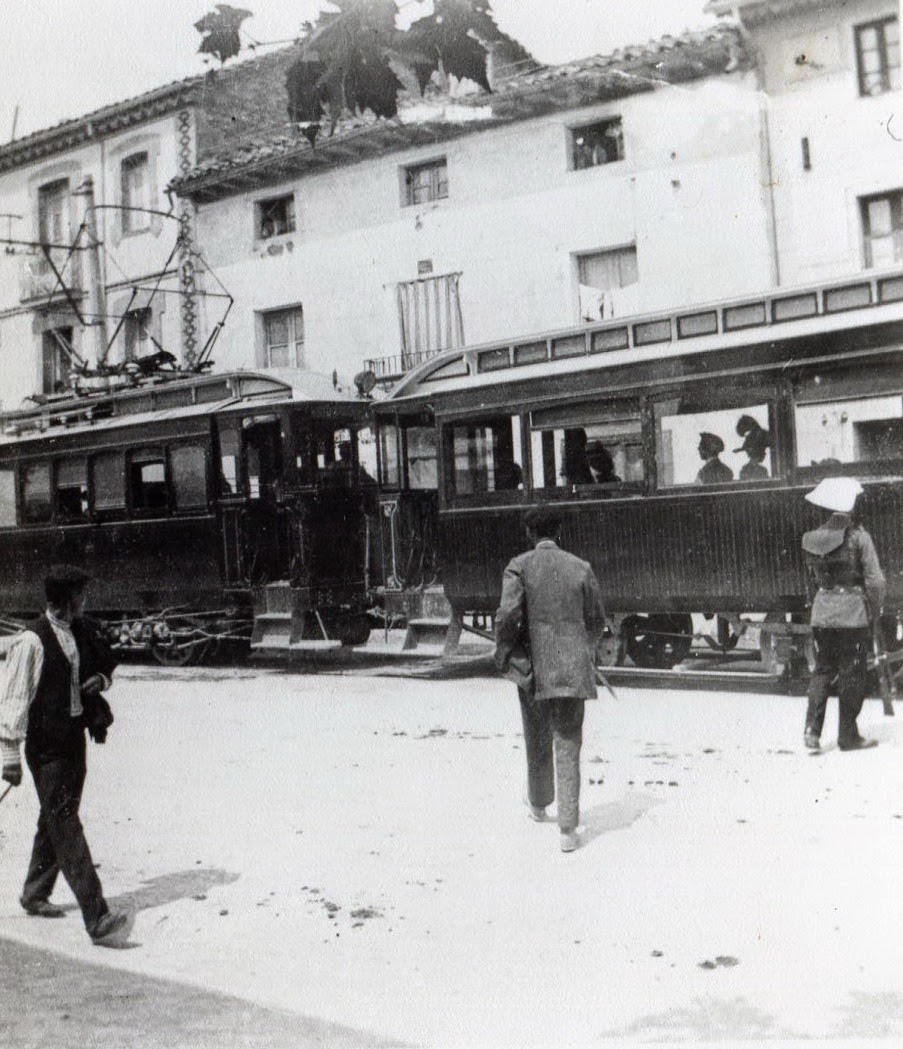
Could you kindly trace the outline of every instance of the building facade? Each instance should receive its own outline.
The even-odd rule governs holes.
[[[221,155],[175,183],[175,191],[195,204],[196,235],[212,269],[235,297],[235,307],[216,347],[218,367],[297,366],[350,375],[370,361],[387,378],[439,349],[597,320],[741,294],[771,284],[770,196],[761,176],[763,133],[755,76],[736,30],[722,28],[511,78],[496,85],[493,95],[452,100],[444,110],[411,107],[396,120],[343,125],[312,147],[299,137]]]
[[[746,46],[755,58],[769,146],[766,174],[773,198],[776,283],[792,285],[828,280],[866,269],[886,268],[903,263],[903,98],[901,94],[900,15],[898,0],[748,0],[712,0],[706,9],[739,21]]]

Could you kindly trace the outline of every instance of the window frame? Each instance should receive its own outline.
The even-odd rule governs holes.
[[[151,204],[152,183],[151,164],[151,152],[146,149],[141,149],[127,155],[120,160],[120,202],[122,207],[121,216],[121,232],[123,237],[132,236],[146,232],[151,228],[150,216],[145,209],[149,209]],[[143,201],[137,205],[131,198],[132,192],[128,176],[132,172],[143,168]]]
[[[138,518],[169,516],[172,510],[172,495],[166,442],[155,442],[144,445],[131,446],[125,450],[125,480],[127,507],[130,516]],[[165,493],[165,504],[161,506],[137,506],[135,498],[135,486],[132,472],[134,467],[141,464],[140,456],[158,451],[162,454],[146,461],[148,463],[161,462],[163,467],[163,479],[162,483]],[[159,484],[162,482],[143,482],[143,484]]]
[[[893,264],[903,260],[903,188],[859,197],[861,230],[862,234],[863,261],[866,269],[881,268],[876,267],[872,244],[877,238],[870,234],[869,205],[881,201],[887,201],[891,211],[891,228],[890,237],[893,244],[894,233],[898,233],[901,242],[900,257],[895,259]],[[895,218],[899,225],[894,225]]]
[[[54,521],[67,526],[76,526],[90,523],[92,515],[90,477],[90,455],[86,453],[81,453],[62,456],[54,460],[53,479],[53,496]],[[75,486],[71,485],[61,486],[60,481],[61,466],[72,463],[82,462],[84,466],[83,480],[85,495],[85,507],[83,512],[78,516],[66,514],[61,508],[60,499],[60,492],[73,490]]]
[[[523,504],[533,495],[530,485],[531,466],[526,415],[522,408],[498,407],[493,410],[436,420],[438,435],[439,489],[443,507],[452,509],[470,507]],[[456,489],[455,448],[454,429],[467,426],[484,427],[503,417],[517,423],[523,462],[518,464],[522,475],[520,488],[496,489],[478,492],[459,493]]]
[[[873,388],[874,374],[869,375],[868,388],[856,389],[856,370],[839,368],[832,369],[824,375],[830,385],[832,381],[842,384],[845,377],[852,382],[854,389],[848,392],[842,390],[833,393],[826,389],[818,395],[804,388],[815,385],[818,376],[808,372],[798,376],[793,383],[790,409],[794,437],[793,468],[798,481],[805,484],[816,482],[827,476],[863,476],[878,477],[890,474],[899,475],[903,470],[903,456],[891,459],[869,459],[846,462],[803,465],[799,463],[799,449],[797,417],[798,408],[819,405],[836,405],[846,402],[874,400],[892,397],[900,397],[903,412],[903,378],[899,379],[896,385],[884,385],[877,391]],[[893,374],[893,366],[888,366],[888,373]]]
[[[529,463],[529,487],[534,496],[550,501],[579,498],[633,498],[649,492],[651,475],[646,434],[646,412],[647,398],[644,394],[628,394],[619,397],[603,396],[577,399],[564,405],[534,405],[525,415],[527,438],[530,444]],[[617,404],[631,403],[631,407],[636,407],[635,418],[639,425],[638,436],[644,478],[637,480],[623,480],[537,487],[533,463],[533,435],[591,427],[595,424],[579,417],[584,413],[596,408],[602,416],[606,405],[612,407]],[[553,411],[566,412],[567,408],[575,410],[578,416],[572,426],[558,425],[534,425],[534,417]],[[600,417],[595,422],[600,424],[607,421]]]
[[[856,59],[859,96],[865,98],[875,98],[899,89],[900,63],[899,19],[897,15],[891,15],[854,26],[854,44]],[[874,29],[878,38],[877,52],[879,56],[880,66],[879,72],[880,80],[880,90],[872,91],[866,89],[866,77],[873,74],[868,74],[864,68],[862,39],[864,32]],[[897,23],[897,66],[890,65],[886,26]],[[898,86],[892,84],[892,70],[897,69]]]
[[[416,207],[449,199],[450,194],[449,187],[448,161],[446,154],[435,158],[401,166],[400,170],[401,184],[401,201],[403,207]],[[427,188],[428,194],[425,199],[417,200],[415,182],[417,175],[424,172],[428,173],[429,177]]]
[[[37,210],[38,240],[43,244],[52,244],[63,245],[70,235],[72,218],[71,211],[71,201],[70,178],[63,176],[41,184],[37,188]],[[61,203],[60,216],[60,223],[61,227],[59,239],[46,228],[49,215],[46,203],[57,200]]]
[[[165,472],[169,510],[173,515],[184,516],[207,512],[211,503],[211,461],[209,441],[201,437],[185,438],[168,442],[165,447],[166,463]],[[176,473],[173,463],[173,454],[184,448],[193,448],[201,451],[204,474],[204,490],[203,501],[182,506],[179,501],[176,480]]]
[[[128,482],[124,448],[100,448],[89,455],[88,479],[89,487],[89,506],[92,519],[97,520],[105,520],[117,517],[125,517],[129,514],[128,497]],[[99,507],[97,502],[96,464],[100,458],[117,460],[122,481],[121,490],[122,501],[114,505]]]
[[[658,392],[649,398],[650,450],[654,468],[649,475],[650,492],[657,496],[680,496],[688,493],[721,492],[726,490],[757,491],[786,483],[788,462],[782,434],[782,391],[773,382],[763,386],[740,383],[726,391],[700,398],[702,387],[697,383],[690,383]],[[705,408],[685,413],[689,415],[725,411],[744,413],[745,408],[765,405],[769,418],[771,476],[759,480],[740,479],[739,472],[729,480],[713,483],[705,483],[695,480],[691,483],[664,485],[662,479],[660,448],[660,405],[677,397],[704,400]],[[736,440],[742,444],[743,439],[737,435]]]
[[[568,170],[573,172],[593,170],[609,167],[626,159],[626,151],[624,137],[624,126],[623,117],[619,114],[606,117],[601,117],[595,120],[577,125],[568,125]],[[577,164],[577,138],[580,134],[602,129],[600,136],[603,140],[609,127],[616,127],[620,130],[618,136],[610,136],[616,143],[616,156],[597,163]]]
[[[298,208],[295,193],[291,192],[265,197],[254,201],[254,240],[260,243],[268,243],[283,237],[290,236],[298,232]],[[277,228],[271,233],[265,233],[263,228],[267,218],[266,210],[277,205],[284,205],[286,210],[286,215],[281,221],[286,227],[281,229]]]
[[[45,528],[53,525],[54,517],[54,473],[52,460],[48,458],[33,458],[21,462],[18,467],[18,516],[19,524],[23,527]],[[30,517],[27,511],[28,503],[26,496],[26,472],[35,469],[42,469],[47,471],[47,510],[46,515],[39,517]]]
[[[271,368],[303,368],[305,359],[305,324],[304,309],[302,304],[261,311],[261,322],[263,358],[263,366]],[[273,364],[272,359],[272,351],[274,347],[270,340],[270,323],[283,316],[286,320],[288,340],[285,345],[289,358],[285,364]],[[299,340],[297,320],[300,316],[301,335]]]

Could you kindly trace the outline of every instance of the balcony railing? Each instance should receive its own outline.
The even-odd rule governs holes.
[[[365,368],[373,372],[379,382],[391,382],[401,378],[404,374],[428,360],[446,351],[443,348],[439,350],[429,350],[412,352],[365,360]]]

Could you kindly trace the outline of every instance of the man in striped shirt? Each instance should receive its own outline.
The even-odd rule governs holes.
[[[62,917],[65,913],[48,899],[61,871],[79,903],[88,933],[97,945],[112,946],[128,916],[109,912],[78,813],[86,773],[85,708],[109,683],[115,665],[108,647],[93,633],[88,622],[81,618],[89,576],[78,567],[57,564],[44,578],[47,612],[15,641],[8,654],[5,687],[0,693],[0,755],[3,780],[17,787],[21,782],[20,742],[25,739],[25,755],[40,801],[40,813],[29,867],[20,901],[27,914],[45,918]]]

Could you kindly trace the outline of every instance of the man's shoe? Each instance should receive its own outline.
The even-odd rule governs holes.
[[[561,851],[567,853],[575,851],[578,847],[579,843],[579,838],[576,831],[562,831],[560,835],[560,845]]]
[[[804,743],[805,747],[811,750],[820,750],[820,737],[813,732],[807,731],[804,735]]]
[[[842,751],[854,751],[874,748],[878,745],[878,741],[873,739],[867,739],[862,737],[858,737],[852,740],[844,742],[838,741],[838,749]]]
[[[101,946],[117,946],[115,940],[116,934],[127,924],[128,916],[124,913],[106,912],[95,924],[90,933],[93,944]]]
[[[65,917],[65,911],[61,908],[52,904],[47,900],[43,900],[27,901],[23,896],[19,899],[21,905],[28,915],[45,918],[61,918]]]
[[[527,811],[527,818],[534,822],[548,822],[550,818],[546,810],[546,806],[535,806],[530,803],[528,796],[524,795],[523,802]]]

